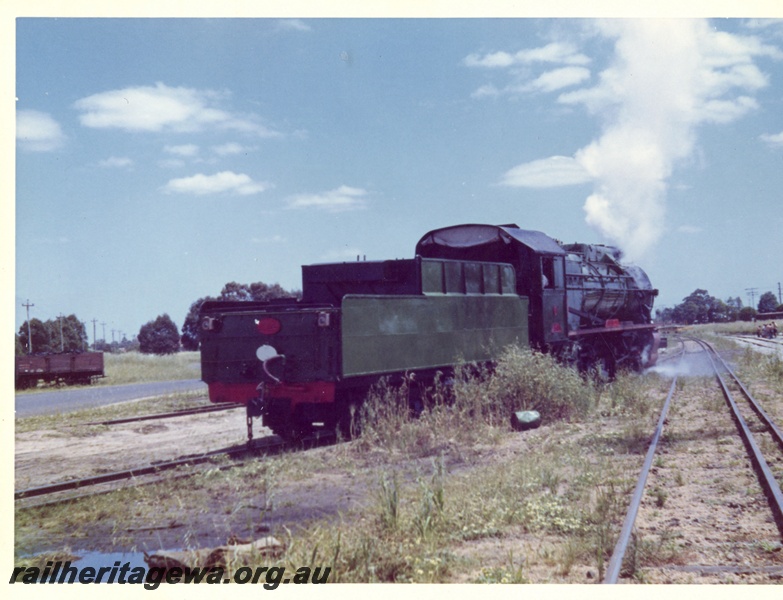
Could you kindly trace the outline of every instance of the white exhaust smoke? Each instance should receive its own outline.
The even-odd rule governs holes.
[[[687,19],[667,20],[645,19],[599,21],[596,25],[600,34],[616,40],[613,61],[600,75],[600,82],[595,87],[560,95],[559,102],[584,104],[590,112],[606,119],[602,135],[575,154],[575,159],[595,181],[595,189],[585,202],[586,221],[623,248],[628,259],[633,260],[644,254],[660,237],[664,229],[667,182],[677,164],[693,155],[698,125],[705,123],[724,123],[735,120],[756,107],[756,101],[745,94],[767,86],[767,78],[752,61],[755,55],[781,56],[777,49],[760,44],[756,39],[715,31],[706,21]]]
[[[592,182],[594,188],[584,204],[587,222],[620,247],[631,262],[644,254],[660,239],[664,231],[668,182],[675,168],[693,157],[696,151],[698,127],[708,123],[729,123],[758,107],[751,95],[768,84],[767,76],[753,63],[756,57],[765,56],[780,59],[783,55],[777,48],[761,43],[758,38],[717,31],[708,21],[695,19],[650,19],[628,20],[615,19],[593,22],[591,32],[614,43],[613,52],[607,65],[598,73],[596,85],[559,94],[560,104],[582,105],[603,123],[599,137],[570,157],[555,156],[516,166],[504,175],[502,183],[509,186],[541,188]],[[465,62],[470,66],[497,66],[488,59],[474,56]],[[519,84],[507,90],[532,90],[532,86]],[[570,57],[583,57],[581,65],[588,64],[584,56],[572,49]],[[533,56],[533,50],[513,56]]]

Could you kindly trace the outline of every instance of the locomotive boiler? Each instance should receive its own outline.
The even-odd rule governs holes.
[[[655,364],[658,338],[650,317],[656,291],[641,268],[621,265],[619,250],[604,245],[562,244],[542,232],[523,230],[514,225],[465,224],[430,231],[418,241],[413,259],[310,265],[302,267],[303,299],[262,302],[205,302],[200,309],[202,378],[208,385],[211,402],[241,402],[247,406],[248,434],[252,438],[252,417],[261,416],[264,425],[283,437],[295,437],[317,428],[349,430],[349,424],[371,386],[384,377],[412,377],[425,384],[462,362],[492,363],[507,345],[518,344],[551,353],[582,369],[596,366],[611,376],[618,368],[640,369]]]

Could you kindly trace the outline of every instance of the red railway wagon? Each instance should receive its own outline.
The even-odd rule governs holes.
[[[104,358],[102,352],[73,352],[56,354],[16,356],[15,385],[17,389],[33,387],[40,381],[52,383],[79,384],[91,384],[95,378],[104,377]]]

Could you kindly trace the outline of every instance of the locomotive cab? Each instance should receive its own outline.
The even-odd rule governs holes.
[[[566,293],[565,282],[565,263],[566,251],[553,239],[538,231],[521,230],[515,224],[500,226],[471,224],[449,227],[428,232],[417,244],[416,254],[425,257],[483,261],[498,261],[510,263],[516,272],[517,295],[529,298],[529,329],[531,346],[559,353],[568,342]]]
[[[529,329],[531,346],[574,360],[582,370],[597,364],[611,376],[619,368],[641,369],[655,364],[659,339],[651,320],[653,301],[658,292],[651,287],[648,277],[639,267],[620,264],[621,251],[611,246],[580,244],[565,245],[540,232],[523,230],[512,224],[500,226],[470,224],[444,228],[429,232],[417,243],[416,254],[426,257],[471,260],[496,260],[513,264],[517,277],[517,294],[529,298]]]

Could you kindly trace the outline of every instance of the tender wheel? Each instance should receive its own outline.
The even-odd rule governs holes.
[[[305,436],[307,432],[299,428],[291,426],[291,427],[279,427],[272,428],[272,432],[283,439],[286,443],[293,444],[298,443]]]
[[[302,439],[313,433],[313,427],[309,422],[303,421],[295,416],[291,418],[283,421],[275,421],[271,423],[265,421],[265,425],[271,429],[273,433],[282,438],[286,442],[290,444],[296,444],[302,441]]]

